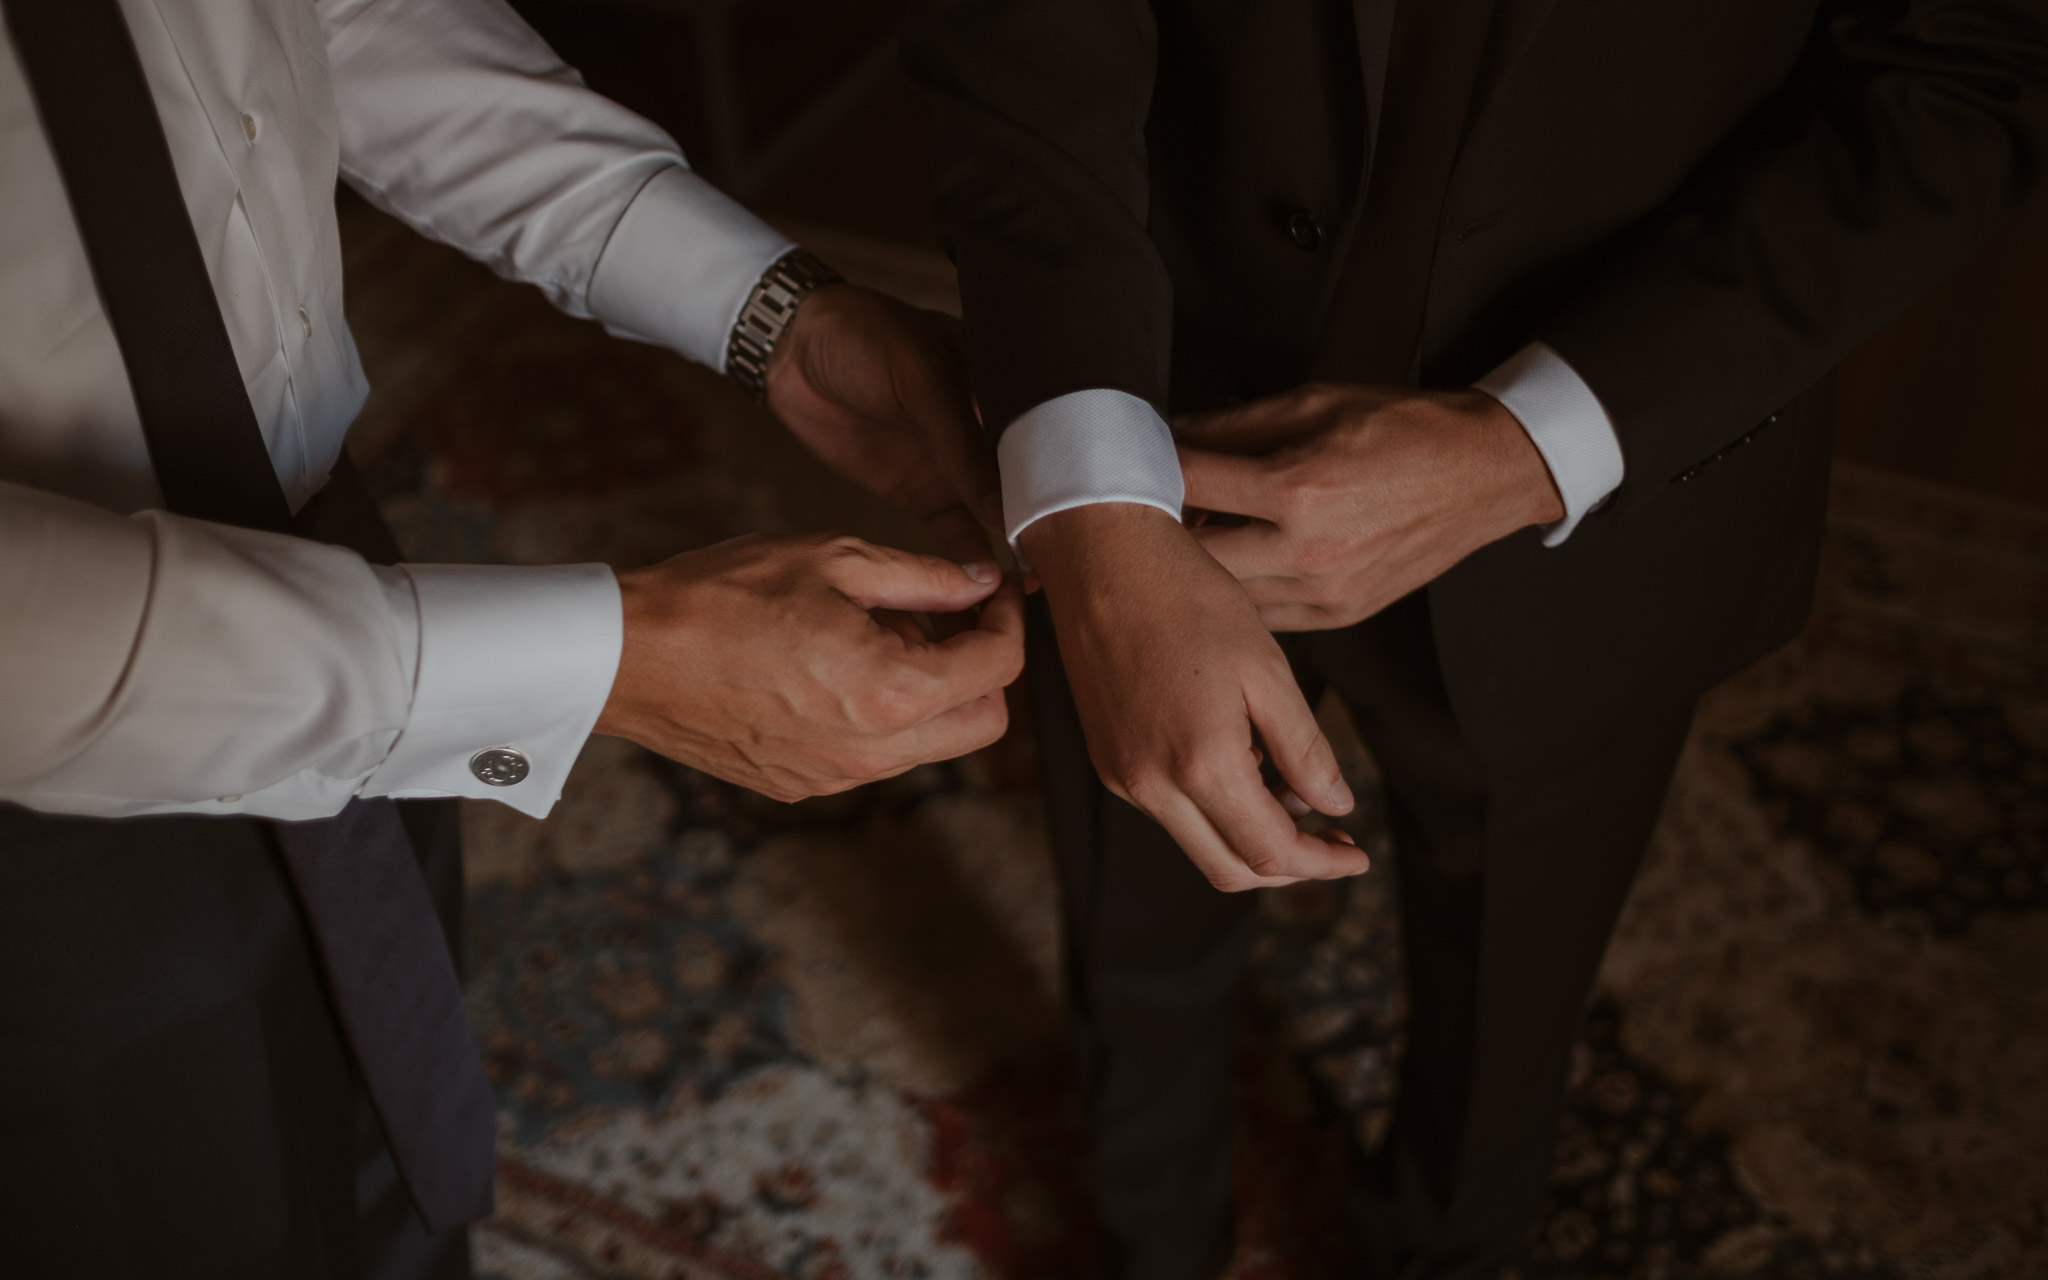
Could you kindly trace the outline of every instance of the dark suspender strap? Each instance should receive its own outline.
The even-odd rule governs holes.
[[[116,0],[5,0],[7,23],[58,164],[93,269],[98,292],[120,348],[168,510],[250,528],[288,531],[291,516],[247,395],[140,61]]]

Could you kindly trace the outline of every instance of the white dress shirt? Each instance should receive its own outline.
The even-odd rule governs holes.
[[[308,818],[334,813],[355,795],[491,797],[545,815],[609,693],[621,642],[618,586],[606,567],[371,566],[346,550],[164,514],[123,365],[15,50],[0,31],[0,571],[0,797],[47,811],[116,815],[178,811]],[[285,492],[296,509],[322,486],[368,390],[343,314],[341,258],[332,196],[338,174],[378,206],[546,294],[563,309],[722,368],[726,338],[751,286],[790,243],[690,172],[669,136],[589,90],[501,0],[121,0],[258,423]],[[488,786],[469,771],[472,755],[507,746],[529,757],[530,776],[509,788]]]
[[[1185,492],[1171,429],[1148,402],[1120,391],[1092,388],[1055,397],[1023,413],[1001,437],[998,453],[1008,537],[1014,548],[1019,534],[1034,521],[1059,511],[1100,502],[1126,502],[1152,506],[1181,519]],[[1543,343],[1532,343],[1473,385],[1498,400],[1521,424],[1546,462],[1563,500],[1565,516],[1545,530],[1545,545],[1561,545],[1583,517],[1622,484],[1624,465],[1618,435],[1595,394],[1560,355]]]

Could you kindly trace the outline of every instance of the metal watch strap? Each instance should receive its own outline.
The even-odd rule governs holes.
[[[726,374],[758,401],[766,401],[766,373],[769,357],[790,324],[799,305],[816,289],[841,280],[841,276],[809,251],[795,247],[770,266],[750,294],[735,324],[727,347]]]

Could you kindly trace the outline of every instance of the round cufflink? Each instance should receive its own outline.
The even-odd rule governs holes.
[[[469,767],[474,776],[487,785],[500,787],[516,785],[529,776],[531,767],[526,755],[516,750],[504,747],[494,747],[477,752],[469,761]]]

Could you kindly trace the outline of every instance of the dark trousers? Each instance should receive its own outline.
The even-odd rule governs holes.
[[[269,824],[241,819],[182,817],[115,821],[51,817],[0,804],[0,1273],[56,1280],[461,1280],[470,1275],[466,1232],[428,1236],[410,1205],[362,1092],[307,928]],[[461,880],[458,818],[452,801],[400,805],[451,940],[458,938]]]
[[[1355,628],[1282,638],[1311,703],[1329,688],[1342,697],[1381,768],[1396,856],[1411,1015],[1399,1097],[1386,1149],[1363,1161],[1351,1197],[1366,1276],[1414,1278],[1487,1275],[1543,1211],[1547,1172],[1576,1032],[1603,950],[1655,823],[1692,716],[1690,698],[1648,708],[1588,760],[1535,762],[1510,778],[1483,769],[1459,733],[1437,664],[1426,599],[1418,593]],[[1043,605],[1032,612],[1030,674],[1062,896],[1069,985],[1090,1119],[1098,1211],[1123,1280],[1191,1280],[1214,1271],[1231,1222],[1227,1088],[1236,1000],[1255,899],[1213,891],[1160,828],[1103,789],[1093,774]]]

